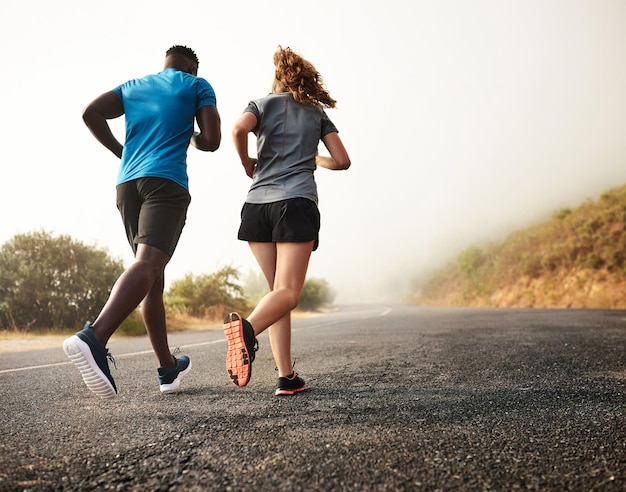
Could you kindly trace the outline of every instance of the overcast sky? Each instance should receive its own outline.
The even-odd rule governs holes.
[[[127,263],[132,260],[115,204],[115,182],[119,161],[94,139],[81,121],[81,110],[93,98],[125,81],[162,70],[165,50],[176,43],[193,47],[200,59],[199,74],[214,86],[223,125],[222,147],[215,153],[202,153],[190,147],[188,158],[192,202],[180,244],[166,272],[169,282],[188,273],[210,273],[227,264],[246,272],[257,267],[246,244],[236,240],[240,209],[250,183],[239,164],[229,133],[248,101],[269,93],[273,74],[272,55],[278,45],[289,46],[314,63],[339,107],[328,111],[353,159],[350,171],[317,170],[322,225],[320,248],[312,257],[308,276],[325,278],[338,292],[338,302],[388,300],[424,269],[444,264],[470,244],[501,239],[514,230],[548,218],[559,209],[597,198],[606,189],[626,184],[626,2],[622,0],[378,0],[319,0],[310,4],[243,0],[218,2],[113,0],[97,3],[74,0],[35,0],[0,4],[0,38],[3,47],[0,134],[2,141],[2,172],[0,245],[18,233],[42,229],[104,248]],[[123,141],[123,119],[113,122],[116,134]]]

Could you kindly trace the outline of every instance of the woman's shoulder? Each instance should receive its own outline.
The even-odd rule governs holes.
[[[290,92],[282,92],[280,93],[270,93],[263,97],[256,100],[250,101],[262,107],[276,107],[283,108],[292,107],[297,108],[303,111],[312,111],[321,113],[323,112],[322,107],[314,104],[306,104],[298,102]]]
[[[289,93],[274,93],[270,92],[264,96],[253,100],[254,102],[263,103],[269,103],[273,101],[279,101],[287,98],[293,99],[293,96]]]

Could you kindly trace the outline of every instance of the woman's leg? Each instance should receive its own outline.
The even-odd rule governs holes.
[[[269,327],[269,338],[271,347],[279,373],[279,377],[287,376],[291,374],[291,313],[289,312]],[[250,243],[251,249],[267,280],[270,291],[273,291],[276,271],[276,261],[277,249],[275,243]]]
[[[269,338],[272,351],[278,371],[280,377],[291,376],[293,369],[293,364],[291,354],[291,316],[289,312],[279,320],[269,327]]]
[[[269,327],[269,337],[272,350],[279,373],[279,377],[289,376],[292,372],[291,345],[291,318],[290,313],[297,305],[306,276],[308,265],[314,242],[305,243],[250,243],[250,247],[268,282],[270,291],[259,303],[247,319],[253,325],[256,336]]]

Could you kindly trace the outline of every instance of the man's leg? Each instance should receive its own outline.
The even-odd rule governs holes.
[[[168,369],[175,368],[175,361],[170,351],[167,336],[165,307],[163,302],[164,280],[164,276],[161,276],[153,285],[141,304],[142,315],[153,349],[161,367]]]
[[[137,308],[142,301],[155,286],[162,292],[164,269],[169,260],[169,256],[160,249],[139,243],[133,264],[118,278],[104,307],[92,325],[95,334],[102,345],[106,345],[111,336],[125,319]]]

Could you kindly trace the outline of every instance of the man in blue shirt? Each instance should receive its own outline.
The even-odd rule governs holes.
[[[190,202],[186,158],[189,144],[202,151],[216,151],[221,142],[221,124],[213,88],[205,79],[197,77],[198,59],[194,51],[186,46],[175,45],[166,52],[164,68],[161,72],[129,81],[99,96],[86,107],[83,113],[83,120],[97,140],[121,160],[117,183],[117,204],[136,260],[118,279],[105,306],[93,323],[87,323],[82,331],[64,341],[64,350],[79,370],[88,388],[102,398],[113,398],[118,393],[107,363],[113,359],[106,347],[108,340],[118,327],[141,303],[144,322],[159,365],[157,372],[161,392],[178,390],[181,378],[189,372],[192,364],[187,356],[175,357],[169,349],[163,300],[164,270],[176,247],[186,219],[187,208]],[[113,134],[107,121],[124,115],[126,128],[124,146]]]

